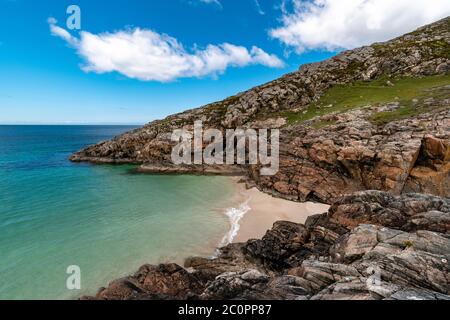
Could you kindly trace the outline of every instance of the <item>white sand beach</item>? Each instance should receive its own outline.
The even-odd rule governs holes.
[[[268,230],[272,228],[273,224],[278,221],[289,221],[299,223],[305,223],[306,219],[312,215],[325,213],[329,209],[328,205],[310,202],[301,203],[280,199],[264,193],[255,188],[246,190],[244,185],[238,185],[239,196],[245,204],[240,210],[244,209],[245,213],[238,221],[239,226],[233,226],[238,233],[233,237],[233,242],[244,242],[250,239],[259,239],[263,237]]]

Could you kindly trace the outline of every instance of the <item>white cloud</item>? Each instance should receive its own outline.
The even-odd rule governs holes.
[[[229,67],[241,67],[258,64],[270,67],[283,67],[283,63],[277,56],[269,54],[255,46],[250,50],[244,47],[226,43],[218,45],[209,45],[204,49],[195,49],[189,52],[175,38],[149,30],[139,28],[111,33],[94,34],[82,31],[79,38],[74,37],[64,29],[57,26],[55,20],[49,19],[50,28],[52,35],[60,37],[77,50],[78,54],[85,60],[84,71],[100,73],[117,72],[131,78],[147,81],[169,82],[180,78],[214,76],[221,74]]]
[[[271,37],[278,39],[286,45],[292,47],[299,53],[309,49],[325,49],[330,51],[343,48],[348,49],[381,41],[385,41],[411,31],[419,27],[450,15],[450,0],[307,0],[291,0],[293,5],[292,13],[283,9],[282,23],[280,27],[270,30]],[[281,8],[287,8],[284,2]]]
[[[72,37],[72,35],[66,30],[56,25],[57,21],[55,18],[50,17],[47,21],[49,23],[50,27],[51,34],[55,36],[59,37],[63,39],[72,45],[76,45],[78,41],[76,38]]]
[[[265,15],[265,11],[262,8],[260,4],[259,0],[254,0],[255,4],[257,10],[260,15]]]
[[[218,7],[222,7],[222,5],[220,1],[218,0],[199,0],[200,2],[208,4],[214,4],[220,6]]]

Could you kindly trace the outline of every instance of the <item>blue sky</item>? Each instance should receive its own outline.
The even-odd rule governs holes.
[[[213,0],[169,0],[159,1],[129,0],[125,1],[87,0],[0,0],[0,123],[143,123],[180,111],[212,102],[271,80],[297,69],[301,64],[324,59],[345,48],[365,44],[352,36],[349,30],[340,30],[341,43],[329,39],[340,39],[332,34],[329,38],[323,38],[323,30],[314,36],[314,21],[321,20],[321,15],[305,16],[304,1],[296,0]],[[171,49],[173,62],[182,59],[180,70],[171,71],[165,78],[159,78],[160,71],[169,71],[172,61],[165,59],[159,70],[146,56],[150,46],[140,47],[141,40],[154,36],[157,46],[176,43]],[[81,31],[66,30],[66,9],[71,3],[81,7]],[[377,41],[391,35],[383,25],[374,32],[368,27],[368,34]],[[132,48],[122,51],[122,47],[109,46],[110,41],[125,37],[130,41]],[[331,3],[321,14],[335,14]],[[417,17],[413,15],[410,20],[418,25]],[[351,7],[358,0],[346,0]],[[211,52],[220,54],[211,61]],[[70,31],[70,39],[60,35]],[[102,52],[99,44],[107,46]],[[217,66],[218,58],[224,65]],[[337,29],[331,24],[328,30]],[[403,32],[400,27],[394,33]],[[435,19],[427,15],[426,20]],[[355,16],[350,11],[347,16]]]

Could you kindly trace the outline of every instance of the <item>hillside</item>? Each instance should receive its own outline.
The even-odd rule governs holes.
[[[277,222],[262,239],[228,245],[220,249],[217,258],[192,257],[186,260],[183,267],[175,264],[144,265],[134,275],[111,282],[106,288],[101,288],[96,296],[82,299],[130,300],[165,299],[218,300],[223,299],[361,300],[450,300],[449,259],[450,255],[450,118],[450,17],[390,41],[344,52],[331,59],[301,67],[298,71],[220,102],[171,116],[115,138],[87,148],[71,156],[71,161],[88,161],[96,163],[138,163],[142,172],[165,173],[240,174],[249,187],[254,186],[275,196],[297,201],[311,200],[333,204],[327,213],[309,217],[304,225],[283,221]],[[280,128],[280,171],[274,176],[260,176],[259,166],[228,167],[188,166],[173,166],[170,159],[172,130],[185,126],[191,129],[195,120],[202,120],[206,126],[224,129],[239,126],[246,128]]]
[[[243,174],[249,186],[256,185],[259,189],[277,196],[297,201],[314,200],[327,203],[344,194],[369,189],[388,191],[397,194],[408,192],[421,192],[444,196],[450,196],[450,29],[450,17],[390,41],[344,52],[328,60],[303,66],[297,71],[286,75],[281,78],[219,102],[154,121],[141,128],[82,150],[71,157],[71,161],[86,161],[98,163],[134,163],[142,165],[141,171],[162,173]],[[258,167],[248,166],[238,168],[201,166],[197,167],[173,167],[170,158],[172,144],[170,137],[173,130],[184,126],[191,128],[195,120],[203,120],[204,126],[224,129],[237,127],[254,128],[281,128],[281,162],[279,174],[272,177],[260,177]]]

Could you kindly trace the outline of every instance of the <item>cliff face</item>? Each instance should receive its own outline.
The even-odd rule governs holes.
[[[260,240],[251,240],[246,243],[230,245],[222,249],[217,259],[208,259],[197,257],[187,259],[184,268],[175,264],[143,265],[135,275],[114,281],[106,288],[100,289],[96,297],[86,297],[82,299],[205,299],[281,299],[310,300],[345,299],[376,300],[450,300],[449,260],[450,256],[450,201],[439,197],[411,194],[398,197],[379,191],[365,191],[341,198],[333,205],[327,214],[310,217],[304,225],[287,222],[279,222]]]
[[[402,108],[399,102],[373,107],[368,107],[344,113],[328,115],[317,118],[310,124],[293,126],[284,130],[279,173],[272,177],[259,176],[259,171],[251,168],[250,175],[263,190],[278,196],[301,201],[314,200],[329,203],[337,196],[363,190],[383,190],[398,194],[405,192],[419,192],[445,196],[450,196],[449,156],[450,146],[450,108],[449,98],[444,101],[433,101],[433,106],[443,105],[432,112],[427,112],[403,119],[380,125],[371,120],[378,112],[394,112]],[[326,127],[319,129],[313,129],[316,123],[327,123]],[[445,90],[450,98],[450,89]]]
[[[297,201],[314,200],[330,203],[333,198],[349,192],[370,189],[389,191],[398,194],[407,191],[421,192],[450,197],[449,178],[450,132],[450,17],[388,42],[344,52],[329,60],[303,66],[296,72],[222,101],[152,122],[141,128],[82,150],[71,157],[71,161],[87,161],[101,163],[134,163],[143,165],[141,169],[148,172],[161,172],[231,174],[245,175],[249,184],[255,184],[261,189],[277,196]],[[204,126],[222,129],[239,127],[250,128],[281,128],[281,165],[279,173],[273,177],[261,177],[256,166],[233,167],[210,167],[206,166],[174,167],[169,159],[173,144],[170,140],[173,129],[191,128],[195,120],[202,120]],[[354,98],[347,95],[354,92]]]
[[[263,238],[222,248],[217,259],[189,258],[183,267],[173,264],[145,265],[134,275],[113,282],[90,299],[403,299],[449,300],[450,216],[450,42],[450,17],[388,42],[344,52],[331,59],[301,67],[298,71],[225,100],[150,123],[142,128],[87,148],[73,155],[70,160],[103,163],[140,163],[142,171],[164,173],[241,174],[246,183],[276,196],[298,201],[314,200],[332,204],[327,214],[310,217],[305,225],[279,221]],[[172,131],[183,127],[191,129],[195,120],[202,120],[205,128],[280,128],[280,171],[274,176],[260,176],[259,166],[173,166],[170,159],[173,144],[170,140]]]

